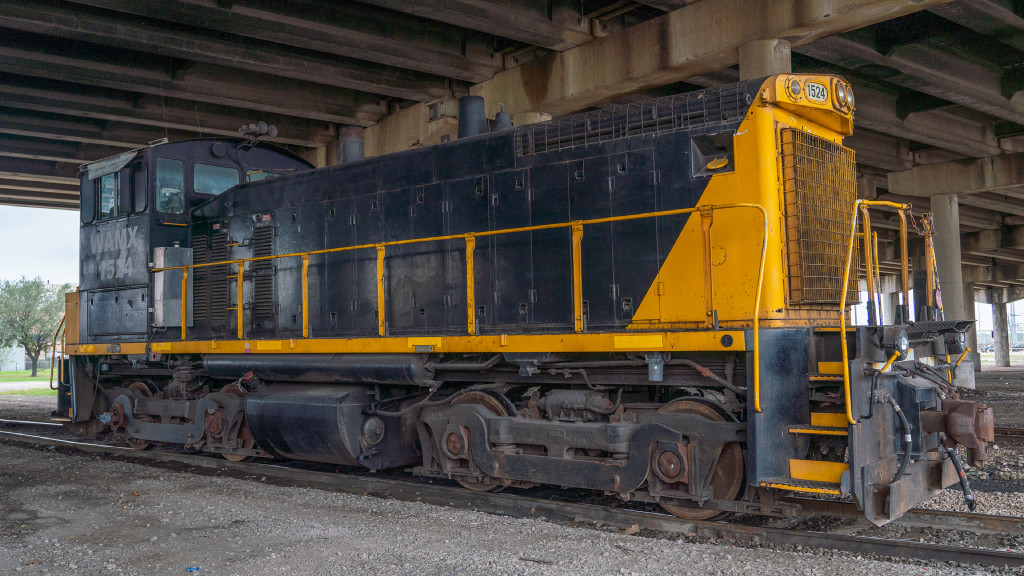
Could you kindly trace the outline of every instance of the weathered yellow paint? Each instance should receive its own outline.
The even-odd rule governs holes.
[[[581,248],[583,236],[583,222],[578,220],[571,223],[572,252],[573,316],[574,314],[574,331],[581,334],[584,330],[583,313],[582,274],[582,259]]]
[[[715,311],[720,326],[731,328],[752,326],[751,306],[757,289],[757,266],[761,246],[762,216],[753,210],[715,210],[714,217],[703,213],[701,218],[690,218],[671,249],[655,281],[637,308],[631,329],[650,329],[682,325],[706,326]],[[766,82],[734,136],[734,172],[712,175],[698,204],[711,206],[745,203],[761,205],[768,213],[768,233],[763,285],[758,316],[764,326],[783,325],[834,325],[838,323],[839,307],[789,309],[787,299],[784,218],[778,147],[779,131],[785,128],[795,128],[840,143],[842,134],[810,119],[806,113],[812,110],[814,119],[824,121],[832,116],[845,119],[830,122],[834,128],[845,128],[849,113],[828,112],[825,106],[804,102],[795,104],[777,91],[781,76]],[[812,80],[831,85],[835,77],[820,75],[784,75],[804,81]],[[709,262],[709,252],[713,247],[719,256],[712,267]],[[694,246],[706,246],[703,251],[693,250]]]
[[[256,341],[255,343],[257,351],[280,351],[282,348],[282,341],[278,341]]]
[[[187,340],[187,314],[188,308],[187,304],[188,300],[187,287],[187,281],[189,273],[188,268],[183,268],[181,291],[181,340]]]
[[[800,492],[821,494],[840,495],[842,494],[841,490],[830,488],[822,488],[802,487],[784,483],[765,481],[760,482],[760,486],[765,487]]]
[[[648,334],[645,335],[618,336],[614,338],[614,344],[615,348],[628,349],[661,349],[664,345],[664,341],[662,335],[658,334]]]
[[[811,426],[817,426],[841,428],[845,429],[847,426],[847,421],[844,413],[831,413],[811,412]]]
[[[238,261],[237,290],[236,310],[237,326],[237,338],[240,340],[244,338],[244,308],[243,304],[244,294],[244,275],[245,261]]]
[[[79,329],[79,295],[77,291],[65,293],[65,344],[77,344],[80,342]]]
[[[848,436],[848,431],[845,429],[838,429],[830,430],[818,429],[796,426],[798,427],[790,427],[787,432],[794,434],[818,435],[837,436]]]
[[[466,278],[467,310],[467,330],[469,335],[476,335],[475,306],[475,282],[474,253],[476,245],[476,238],[471,234],[466,234],[466,244],[465,265],[466,269],[465,278]]]
[[[839,483],[842,475],[845,471],[849,470],[849,465],[841,462],[821,461],[789,459],[790,477],[794,479],[820,482]]]
[[[385,255],[385,245],[376,245],[376,251],[377,255],[376,262],[376,269],[378,321],[378,333],[381,337],[386,335],[385,309],[386,311],[385,298]]]
[[[817,364],[817,369],[819,374],[836,375],[842,375],[844,362],[827,362],[819,361]]]
[[[421,337],[407,338],[408,348],[414,349],[417,347],[431,347],[435,350],[438,350],[442,348],[442,338]]]
[[[309,254],[302,256],[302,276],[301,280],[302,302],[302,334],[303,338],[309,338],[309,310],[308,287]]]
[[[393,337],[387,338],[263,340],[233,341],[217,340],[215,349],[212,341],[188,341],[156,342],[149,345],[149,351],[172,354],[234,354],[248,352],[257,353],[271,351],[260,347],[261,342],[275,347],[272,352],[297,353],[407,353],[417,345],[427,345],[453,353],[488,353],[500,349],[504,352],[612,352],[624,349],[615,342],[634,342],[640,345],[643,341],[620,340],[634,338],[651,338],[650,343],[662,341],[662,351],[747,351],[744,331],[692,331],[647,334],[623,333],[519,335],[511,334],[418,338]],[[119,354],[143,354],[146,350],[146,342],[121,343]],[[97,354],[96,344],[68,346],[68,353],[74,355]],[[720,340],[727,335],[734,341],[730,347],[723,347]]]

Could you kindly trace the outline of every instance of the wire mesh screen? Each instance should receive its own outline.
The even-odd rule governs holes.
[[[517,128],[514,133],[515,153],[520,157],[577,147],[591,145],[634,136],[655,134],[683,129],[713,134],[716,128],[738,123],[746,113],[752,100],[748,81],[721,87],[702,90],[578,114],[570,115],[547,122],[532,124]]]
[[[840,300],[847,248],[856,199],[856,170],[853,150],[812,134],[794,129],[783,129],[782,134],[782,153],[790,304],[838,304]],[[859,301],[857,274],[859,266],[859,252],[855,246],[847,302]]]

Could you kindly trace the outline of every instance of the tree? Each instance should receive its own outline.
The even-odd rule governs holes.
[[[0,344],[5,346],[16,345],[23,347],[26,354],[31,360],[33,377],[37,375],[38,361],[43,352],[51,346],[53,336],[64,311],[64,294],[70,290],[70,285],[66,284],[58,287],[46,284],[38,277],[30,280],[23,277],[17,281],[3,281],[0,285]]]

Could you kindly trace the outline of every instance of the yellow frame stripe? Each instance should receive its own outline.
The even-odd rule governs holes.
[[[699,351],[747,351],[744,331],[726,331],[661,332],[655,333],[610,333],[522,335],[507,334],[419,338],[405,337],[335,339],[233,340],[215,340],[154,342],[149,345],[149,351],[170,354],[221,354],[254,353],[270,349],[282,353],[408,353],[414,345],[427,340],[437,349],[455,353],[529,352],[610,352],[630,350]],[[121,342],[117,352],[108,352],[108,344],[88,344],[68,345],[68,354],[75,355],[118,354],[140,354],[146,351],[146,342]],[[729,347],[722,346],[721,338],[730,335],[734,343]]]

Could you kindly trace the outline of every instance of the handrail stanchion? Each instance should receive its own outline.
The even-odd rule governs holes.
[[[56,347],[57,339],[65,323],[66,315],[63,315],[56,330],[53,338],[50,381],[50,389],[57,389],[53,387],[54,366],[56,363],[57,348]],[[62,379],[60,374],[58,371],[58,382]],[[63,345],[61,355],[63,356]],[[61,360],[63,360],[62,356]]]
[[[467,330],[469,335],[476,335],[475,308],[475,285],[474,254],[476,243],[476,237],[471,233],[465,235],[466,251],[465,257],[466,273]]]
[[[182,267],[181,305],[181,340],[187,340],[187,290],[188,266]]]
[[[714,318],[715,311],[714,306],[713,281],[712,273],[711,252],[711,228],[713,224],[713,208],[706,206],[699,206],[701,218],[701,222],[703,249],[703,269],[706,313],[705,318],[705,327],[716,327],[717,323]]]
[[[584,325],[582,287],[581,245],[583,236],[583,225],[582,221],[571,221],[572,239],[572,272],[574,331],[577,333],[584,333]]]
[[[878,235],[877,231],[872,231],[872,238],[873,273],[875,276],[876,299],[878,308],[878,325],[885,324],[883,311],[882,296],[882,288],[879,258],[878,243]]]
[[[309,338],[309,312],[308,285],[309,254],[302,254],[302,277],[301,281],[302,297],[302,334],[303,338]]]
[[[883,206],[895,208],[899,210],[908,210],[910,205],[886,201],[856,200],[851,223],[849,239],[847,243],[847,256],[843,274],[842,291],[840,295],[839,317],[840,323],[840,337],[843,374],[843,384],[846,416],[850,424],[857,424],[857,420],[853,417],[852,408],[847,336],[846,331],[846,302],[851,270],[853,248],[855,243],[858,213],[862,212],[867,219],[867,206]],[[865,230],[865,237],[867,238],[870,228],[869,222]],[[865,239],[865,246],[870,249],[870,242]],[[869,264],[867,277],[871,278]],[[865,255],[865,263],[870,262]]]
[[[902,312],[902,323],[906,323],[910,320],[909,279],[908,242],[907,220],[905,210],[901,209],[898,212],[900,223],[900,249],[901,271],[901,290],[903,295]]]
[[[865,269],[865,275],[867,286],[868,300],[867,304],[868,320],[868,324],[873,326],[879,324],[878,312],[876,308],[874,275],[872,270],[873,256],[873,252],[871,242],[871,224],[867,206],[859,205],[860,212],[863,217],[863,228],[862,232],[863,244],[863,262]]]
[[[935,295],[935,258],[933,232],[931,220],[926,213],[921,220],[924,231],[925,241],[926,294],[927,312],[929,316],[923,320],[933,320],[937,319],[930,316],[937,313],[934,312],[937,306]]]
[[[239,340],[244,339],[244,308],[243,304],[244,290],[243,280],[244,276],[245,260],[240,260],[236,262],[238,266],[237,285],[237,308],[236,312],[237,322],[237,336]]]
[[[852,220],[848,245],[846,263],[844,269],[839,309],[840,325],[841,362],[843,367],[843,381],[846,418],[851,425],[857,423],[852,414],[851,391],[849,379],[848,347],[846,329],[846,303],[852,260],[853,249],[856,237],[856,232],[858,212],[862,201],[857,199]]]
[[[384,283],[385,261],[385,251],[386,249],[384,244],[377,244],[376,247],[377,258],[376,262],[377,276],[378,316],[378,334],[382,337],[386,335],[385,312],[385,288]]]

